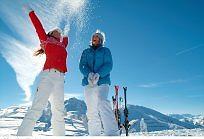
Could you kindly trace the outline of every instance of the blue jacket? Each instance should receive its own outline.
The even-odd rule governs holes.
[[[90,72],[97,73],[100,75],[99,82],[98,80],[98,85],[105,84],[111,84],[110,77],[110,73],[113,67],[113,65],[112,56],[110,51],[108,48],[101,46],[95,50],[94,50],[91,45],[90,48],[85,49],[82,54],[81,57],[80,61],[79,68],[84,77],[82,81],[82,85],[84,86],[88,85],[88,76]]]

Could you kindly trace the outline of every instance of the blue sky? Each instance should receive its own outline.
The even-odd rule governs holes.
[[[78,63],[82,50],[88,47],[91,34],[97,29],[100,29],[106,33],[107,40],[106,45],[112,52],[114,63],[114,67],[111,75],[112,81],[112,85],[110,89],[110,98],[114,91],[113,85],[117,84],[121,86],[128,86],[128,103],[132,104],[145,106],[159,111],[163,113],[181,113],[204,114],[204,60],[204,8],[203,10],[204,1],[200,0],[157,0],[153,1],[149,0],[125,0],[109,1],[89,0],[86,21],[86,25],[81,32],[77,30],[75,24],[71,24],[69,34],[70,39],[68,64],[69,70],[66,76],[65,91],[68,97],[75,96],[83,99],[83,88],[81,85],[81,80],[82,76],[78,68]],[[5,61],[7,60],[0,54],[0,65],[1,69],[0,78],[0,108],[4,108],[13,105],[18,105],[25,102],[23,100],[25,96],[22,89],[16,80],[16,73],[12,67]],[[8,6],[9,1],[3,0],[5,4],[0,6],[0,32],[10,36],[21,42],[25,41],[23,37],[11,29],[9,23],[16,23],[7,21],[10,17],[4,17],[2,9],[12,10],[17,11],[13,15],[22,13],[21,7],[23,2],[29,2],[25,0],[15,4]],[[37,84],[38,76],[31,88],[32,95],[34,94]],[[28,24],[31,24],[25,15],[22,19]],[[4,46],[1,43],[0,50],[1,52]],[[36,7],[35,12],[41,14]],[[122,87],[120,93],[123,94]],[[77,41],[80,43],[75,43]]]

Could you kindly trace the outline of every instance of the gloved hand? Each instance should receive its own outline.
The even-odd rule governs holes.
[[[23,4],[23,9],[25,13],[29,13],[30,12],[34,10],[29,6],[31,5],[26,4],[24,6]]]
[[[93,86],[93,81],[94,73],[92,71],[90,74],[89,72],[88,78],[88,82],[90,86]]]
[[[97,84],[99,80],[100,75],[97,73],[96,72],[93,76],[93,85],[97,85]]]

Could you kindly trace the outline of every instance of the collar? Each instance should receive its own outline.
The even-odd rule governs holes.
[[[96,47],[91,44],[88,46],[93,50],[95,51],[103,47],[103,45],[101,43],[97,48],[93,48]]]

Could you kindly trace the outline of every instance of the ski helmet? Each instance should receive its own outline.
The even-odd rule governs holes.
[[[48,32],[48,35],[50,35],[55,31],[60,32],[58,33],[62,34],[62,30],[60,28],[56,28]]]
[[[97,35],[99,37],[100,41],[100,45],[104,45],[105,43],[105,33],[97,29],[95,33],[93,33],[91,40],[93,37],[93,36]],[[92,41],[91,42],[92,44]]]

